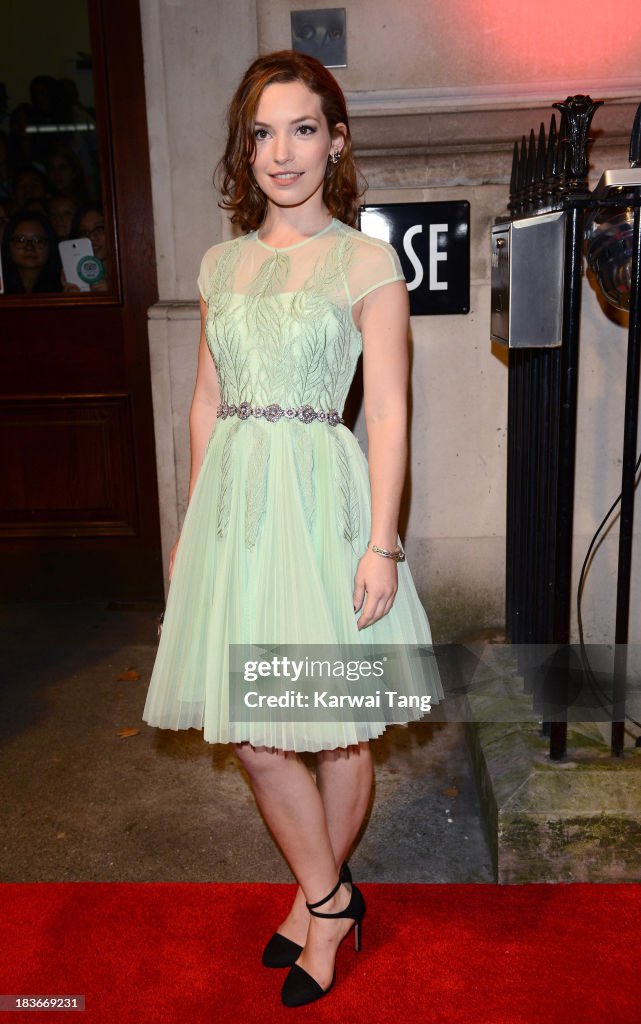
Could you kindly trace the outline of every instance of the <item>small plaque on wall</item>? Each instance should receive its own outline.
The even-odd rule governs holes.
[[[397,250],[410,294],[410,315],[468,314],[470,307],[470,246],[469,235],[470,205],[467,200],[447,202],[407,203],[362,206],[360,210],[360,228],[363,233],[389,242]]]

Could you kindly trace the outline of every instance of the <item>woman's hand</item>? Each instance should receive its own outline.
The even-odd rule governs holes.
[[[67,281],[66,276],[63,269],[60,270],[60,276],[63,292],[68,293],[76,292],[80,294],[80,289],[77,285]]]
[[[168,576],[169,582],[171,582],[173,572],[173,568],[176,555],[179,543],[180,538],[179,537],[171,550],[169,557]]]
[[[363,629],[383,617],[392,607],[398,588],[398,571],[396,561],[383,557],[368,549],[361,558],[356,571],[353,598],[353,603],[355,614],[361,609],[365,597],[365,605],[357,623],[358,630]]]

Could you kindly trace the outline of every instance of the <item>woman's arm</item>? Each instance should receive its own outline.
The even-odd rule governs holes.
[[[368,454],[371,494],[371,543],[389,550],[396,547],[400,502],[405,479],[407,454],[407,396],[409,365],[408,347],[409,303],[405,282],[395,282],[377,289],[364,298],[359,320],[363,341],[364,406],[368,441]],[[368,549],[360,560],[355,578],[354,607],[357,612],[363,605],[363,597],[367,594],[365,604],[357,626],[362,629],[384,616],[391,609],[397,590],[397,566],[395,562]]]
[[[190,501],[201,467],[208,441],[214,428],[217,417],[217,407],[220,401],[220,391],[216,368],[205,338],[205,325],[207,313],[207,305],[202,296],[200,300],[201,326],[196,381],[189,415],[191,464],[188,500]],[[171,581],[175,557],[179,541],[177,540],[170,554],[169,561],[168,576]]]

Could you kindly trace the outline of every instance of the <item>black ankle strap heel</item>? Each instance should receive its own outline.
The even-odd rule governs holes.
[[[278,969],[292,966],[302,953],[303,947],[277,932],[270,938],[262,954],[262,963],[265,967]],[[340,882],[352,884],[352,878],[348,862],[343,862],[340,872]]]
[[[338,880],[335,886],[327,896],[315,903],[311,904],[306,902],[306,907],[312,914],[316,908],[325,904],[336,894],[343,883],[343,879],[339,876]],[[319,913],[313,915],[319,917],[331,917],[337,915],[330,915]]]
[[[362,921],[365,911],[365,903],[361,892],[355,885],[351,883],[351,896],[349,904],[343,911],[335,913],[327,913],[319,912],[316,908],[325,904],[336,894],[343,883],[343,879],[339,878],[338,882],[330,894],[320,901],[313,904],[305,903],[311,915],[320,918],[330,919],[343,918],[354,918],[355,951],[361,952],[361,941]]]
[[[335,969],[329,987],[324,990],[311,975],[295,963],[292,967],[284,983],[281,994],[284,1005],[292,1008],[308,1004],[329,993],[335,983]],[[329,919],[352,919],[354,923],[355,937],[355,951],[360,952],[361,946],[362,922],[365,912],[365,902],[361,891],[352,883],[350,901],[344,910],[333,913],[323,913],[316,909],[327,903],[338,891],[343,882],[340,876],[337,884],[325,898],[312,904],[306,904],[310,914],[315,917]]]

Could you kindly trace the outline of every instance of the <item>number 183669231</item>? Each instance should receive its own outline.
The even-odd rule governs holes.
[[[27,1010],[36,1011],[40,1010],[69,1011],[85,1011],[85,995],[0,995],[0,1011],[23,1011]]]

